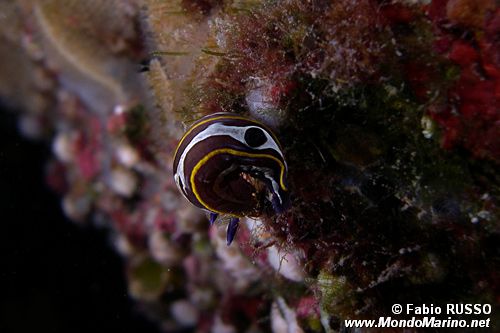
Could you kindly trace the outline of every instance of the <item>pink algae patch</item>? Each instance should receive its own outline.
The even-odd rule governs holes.
[[[497,36],[500,32],[500,10],[492,11],[491,1],[482,1],[475,3],[468,1],[433,1],[428,10],[428,15],[438,26],[438,35],[434,44],[436,52],[444,54],[454,64],[460,68],[460,75],[458,79],[449,89],[447,93],[447,105],[443,107],[431,107],[429,111],[430,115],[439,125],[442,131],[442,148],[449,149],[462,147],[469,151],[474,157],[500,162],[500,43]],[[445,29],[440,28],[440,24],[448,21],[468,29],[472,27],[477,28],[480,21],[485,33],[471,35],[466,29],[460,36]],[[474,38],[461,37],[467,33]],[[464,9],[472,6],[473,8],[466,13]]]

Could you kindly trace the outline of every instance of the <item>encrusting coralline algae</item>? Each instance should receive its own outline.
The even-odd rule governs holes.
[[[390,315],[393,303],[488,303],[498,306],[500,294],[498,280],[500,124],[500,13],[497,0],[445,0],[421,1],[350,0],[322,1],[211,0],[41,1],[19,0],[0,3],[0,98],[17,111],[22,134],[51,143],[54,156],[47,164],[47,181],[61,197],[63,210],[74,222],[104,225],[111,230],[114,248],[124,257],[130,294],[166,332],[187,327],[199,332],[329,332],[342,330],[343,319],[369,319]],[[282,214],[243,220],[233,245],[226,246],[223,216],[211,229],[204,212],[188,203],[180,194],[173,179],[172,160],[177,143],[187,127],[200,117],[217,112],[229,112],[258,120],[273,129],[280,140],[287,163],[291,208]]]

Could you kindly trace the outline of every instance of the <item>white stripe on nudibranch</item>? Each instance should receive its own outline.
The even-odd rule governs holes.
[[[272,149],[279,153],[283,161],[285,160],[279,147],[270,134],[262,128],[257,126],[247,126],[243,127],[235,126],[230,126],[218,123],[215,123],[210,125],[205,129],[196,135],[189,143],[183,151],[178,163],[176,173],[174,177],[179,186],[181,183],[183,188],[187,192],[184,168],[185,159],[190,150],[197,144],[209,138],[216,136],[229,136],[242,143],[243,145],[247,146],[244,138],[246,130],[253,128],[257,128],[263,131],[267,139],[266,143],[258,147],[252,147],[252,149],[261,150],[268,149]]]
[[[279,193],[279,189],[280,187],[279,185],[273,177],[268,172],[264,172],[264,176],[271,182],[273,189],[273,191],[277,196],[280,202],[280,204],[284,204],[283,203],[282,199]]]
[[[272,177],[270,177],[266,172],[265,177],[270,180],[273,188],[274,193],[278,198],[280,202],[280,204],[284,204],[283,203],[282,199],[279,193],[279,186],[275,179]]]

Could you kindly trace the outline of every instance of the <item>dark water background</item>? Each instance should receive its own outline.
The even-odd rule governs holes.
[[[0,333],[19,332],[157,332],[154,325],[141,316],[127,295],[121,258],[111,250],[104,231],[75,225],[64,217],[60,207],[60,199],[46,187],[44,180],[44,169],[50,152],[47,145],[26,140],[18,136],[15,116],[0,108],[0,294]]]

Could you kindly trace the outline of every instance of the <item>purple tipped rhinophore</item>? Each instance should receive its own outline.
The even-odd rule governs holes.
[[[218,214],[216,213],[210,213],[209,218],[210,225],[213,225],[215,222],[218,216]]]
[[[232,242],[238,229],[239,225],[239,218],[232,217],[230,220],[230,221],[227,228],[227,245],[230,245]]]

